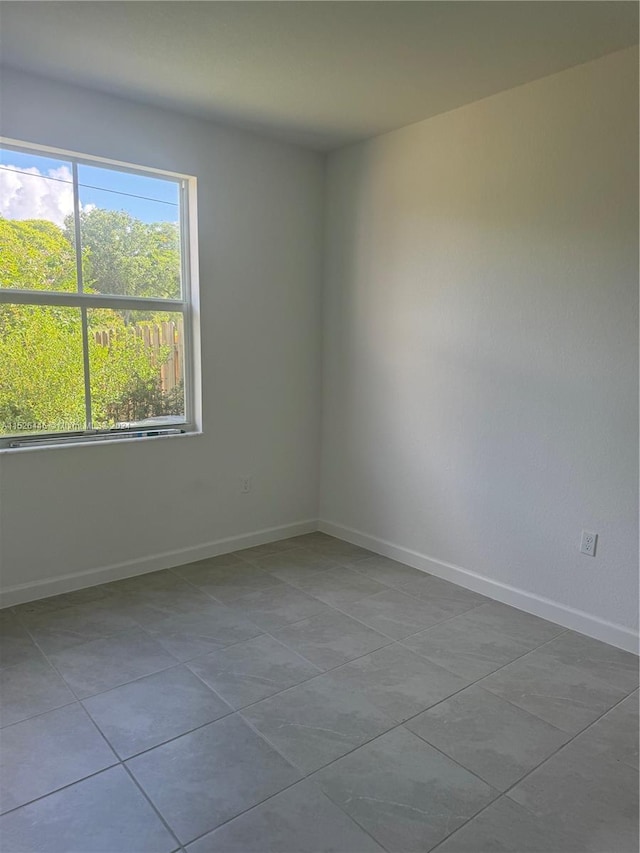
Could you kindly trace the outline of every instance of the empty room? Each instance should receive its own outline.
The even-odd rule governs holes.
[[[15,853],[636,853],[638,849],[638,308],[638,2],[583,0],[277,2],[0,0],[0,852]]]

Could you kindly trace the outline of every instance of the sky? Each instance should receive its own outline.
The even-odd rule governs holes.
[[[0,216],[12,219],[47,219],[62,227],[65,217],[73,212],[72,166],[70,162],[4,148],[0,148]],[[111,210],[124,210],[145,222],[179,221],[179,188],[177,182],[148,176],[79,164],[78,169],[80,209],[90,210],[96,207]]]

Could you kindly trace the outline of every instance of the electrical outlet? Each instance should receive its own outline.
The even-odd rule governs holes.
[[[240,493],[245,494],[250,493],[252,487],[251,476],[240,476]]]
[[[580,548],[580,552],[583,554],[594,557],[595,555],[598,536],[599,534],[583,530],[582,533]]]

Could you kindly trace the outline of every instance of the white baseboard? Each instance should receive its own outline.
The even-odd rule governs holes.
[[[439,560],[360,531],[330,521],[309,519],[285,525],[263,529],[198,545],[161,553],[111,565],[12,586],[0,591],[0,609],[30,601],[176,566],[289,537],[319,530],[449,581],[499,601],[633,653],[638,653],[639,639],[638,634],[627,628],[543,597],[480,575],[456,565]]]
[[[317,527],[317,520],[305,520],[290,524],[263,529],[198,545],[161,553],[107,566],[95,568],[86,571],[59,575],[55,577],[11,586],[0,591],[0,608],[11,606],[108,582],[169,568],[274,541],[315,531]]]
[[[475,573],[456,565],[439,560],[351,528],[325,520],[318,520],[318,530],[396,560],[419,570],[424,571],[496,600],[630,652],[638,654],[639,642],[638,634],[623,626],[603,620],[585,612]]]

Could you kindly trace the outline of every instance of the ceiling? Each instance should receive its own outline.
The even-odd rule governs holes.
[[[417,121],[628,46],[638,41],[638,4],[634,2],[525,2],[281,2],[117,2],[3,2],[0,6],[0,43],[3,65],[260,131],[311,147],[325,150]]]

